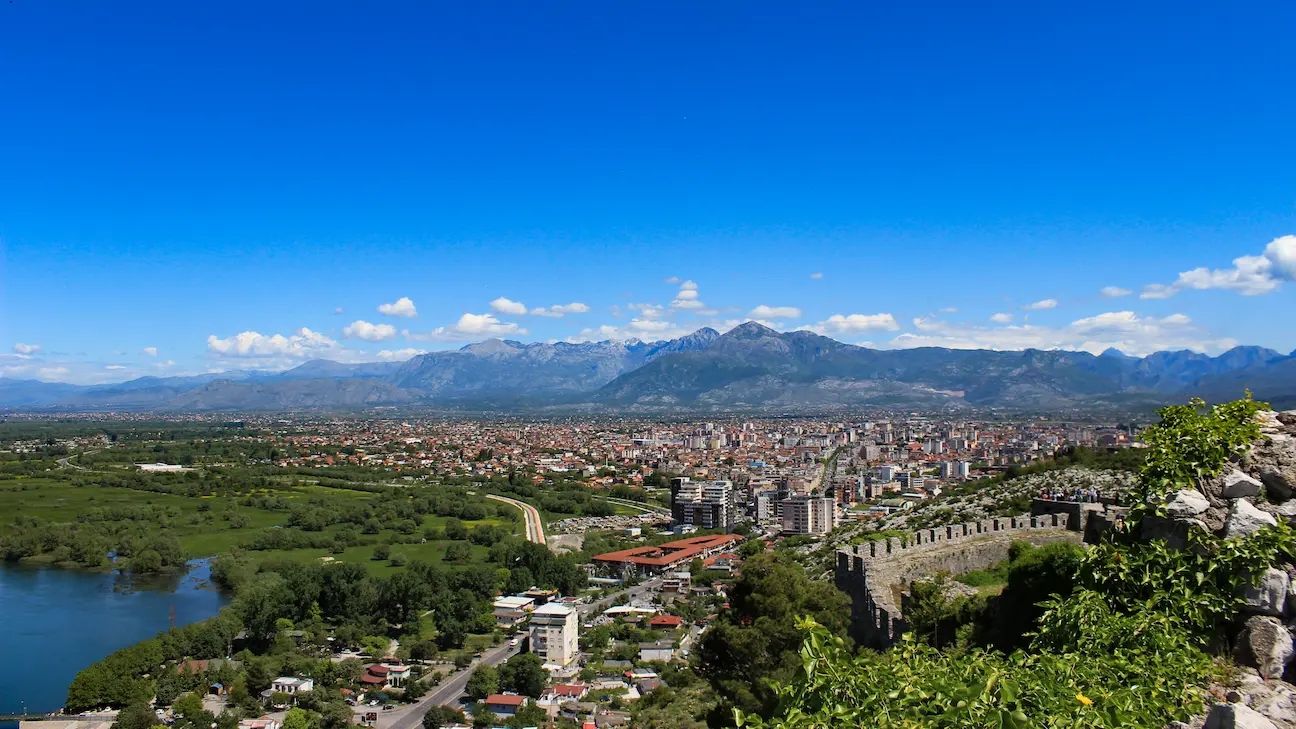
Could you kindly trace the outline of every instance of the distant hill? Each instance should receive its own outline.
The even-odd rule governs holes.
[[[91,387],[0,378],[0,407],[45,410],[269,411],[350,410],[381,406],[447,408],[474,411],[520,411],[645,412],[755,410],[786,412],[847,406],[1048,409],[1105,405],[1141,408],[1198,394],[1212,401],[1236,398],[1247,388],[1279,407],[1296,407],[1296,357],[1257,347],[1238,347],[1215,357],[1187,351],[1159,352],[1138,359],[1112,349],[1097,356],[1085,352],[957,350],[934,348],[879,350],[846,344],[805,330],[782,333],[750,321],[722,335],[709,327],[674,340],[651,342],[530,343],[493,339],[449,351],[420,355],[402,363],[347,364],[317,359],[281,373],[238,372],[169,378],[146,377],[118,384]]]

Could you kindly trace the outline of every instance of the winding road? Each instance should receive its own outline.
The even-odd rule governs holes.
[[[537,509],[529,504],[519,500],[487,493],[486,498],[510,504],[522,510],[525,518],[526,526],[526,540],[542,545],[546,544],[546,540],[541,517]]]

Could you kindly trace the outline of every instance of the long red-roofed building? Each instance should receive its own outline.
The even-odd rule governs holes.
[[[726,549],[743,540],[742,536],[731,534],[721,534],[694,537],[661,544],[616,551],[595,556],[594,561],[598,564],[623,571],[656,574],[686,566],[695,558],[704,558]]]

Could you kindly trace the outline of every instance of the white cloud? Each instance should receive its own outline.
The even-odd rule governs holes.
[[[587,328],[583,329],[577,334],[565,340],[571,343],[578,343],[613,340],[611,341],[618,341],[627,338],[618,327],[611,325],[604,325],[594,328]]]
[[[1106,298],[1117,298],[1127,296],[1133,293],[1131,290],[1115,286],[1106,286],[1099,291],[1101,295]]]
[[[1145,299],[1167,299],[1184,290],[1204,290],[1217,289],[1231,291],[1247,296],[1263,295],[1278,290],[1284,282],[1296,282],[1296,235],[1287,235],[1275,239],[1268,244],[1261,255],[1242,256],[1234,259],[1232,269],[1212,269],[1201,267],[1180,273],[1176,281],[1170,284],[1148,284],[1139,297]]]
[[[698,286],[693,280],[688,280],[681,283],[675,298],[670,305],[671,309],[691,311],[699,313],[712,311],[699,299]],[[706,315],[713,315],[708,312]]]
[[[492,311],[501,314],[518,316],[527,314],[527,307],[523,304],[502,296],[490,302],[490,307]]]
[[[516,323],[501,321],[491,314],[480,314],[464,313],[455,324],[436,328],[430,332],[422,333],[405,330],[401,333],[408,341],[469,341],[478,338],[528,334],[527,330]]]
[[[827,319],[811,326],[802,328],[826,336],[831,336],[835,334],[851,334],[872,331],[898,331],[899,325],[891,313],[867,314],[852,314],[848,315],[834,314]]]
[[[1024,310],[1048,310],[1056,308],[1058,305],[1058,301],[1054,299],[1045,299],[1020,307]]]
[[[343,307],[339,307],[341,306],[335,308],[334,313],[336,315],[341,315],[345,312],[344,311]]]
[[[105,368],[107,370],[122,370],[126,369],[126,366],[122,365],[106,365]]]
[[[1163,317],[1141,317],[1130,311],[1105,313],[1080,319],[1061,327],[1022,325],[992,327],[927,320],[917,333],[904,333],[894,338],[889,346],[903,348],[928,346],[964,349],[1020,350],[1029,348],[1042,349],[1082,350],[1096,354],[1113,347],[1131,355],[1140,356],[1156,351],[1186,349],[1217,354],[1236,345],[1236,341],[1226,338],[1215,339],[1194,325],[1190,318],[1179,313]]]
[[[775,306],[759,305],[749,312],[748,316],[755,319],[796,319],[802,317],[802,310],[796,307],[784,306]]]
[[[404,361],[418,355],[427,354],[426,350],[411,348],[406,348],[395,350],[381,350],[376,354],[380,360],[389,361]]]
[[[267,336],[254,331],[247,331],[225,338],[219,338],[215,335],[208,335],[207,348],[210,353],[221,356],[245,358],[256,357],[276,357],[299,358],[319,356],[337,348],[337,342],[324,335],[304,327],[287,337],[278,334]]]
[[[417,311],[415,305],[409,297],[402,297],[393,303],[387,303],[381,304],[378,308],[379,313],[390,317],[412,318],[417,317]]]
[[[959,311],[958,307],[947,306],[949,307],[941,307],[938,311],[942,313],[955,313]]]
[[[660,332],[669,330],[675,327],[674,323],[669,321],[634,318],[627,324],[627,328],[631,329],[638,332]]]
[[[372,342],[384,341],[395,338],[397,334],[396,328],[389,324],[375,324],[362,320],[357,320],[343,328],[343,337],[349,339],[357,339]]]
[[[583,303],[578,302],[574,302],[569,304],[561,304],[548,307],[541,307],[533,309],[526,313],[536,316],[555,318],[560,318],[570,314],[578,314],[590,312],[590,307]]]
[[[816,272],[809,274],[810,278],[815,280],[822,279],[824,275],[822,272]]]
[[[671,276],[664,279],[663,282],[669,284],[677,284],[681,281],[680,277],[676,276]]]
[[[638,317],[646,319],[653,319],[665,317],[667,313],[664,307],[652,304],[641,304],[631,303],[626,306],[631,310],[638,312]]]
[[[51,366],[47,367],[42,367],[37,370],[39,379],[48,380],[57,380],[69,374],[70,370],[68,367],[60,366]]]
[[[142,348],[143,354],[154,357],[158,356],[158,348],[153,346]]]
[[[41,346],[37,344],[27,344],[29,343],[16,342],[13,346],[13,351],[16,353],[25,355],[34,354],[41,350]]]
[[[170,368],[175,366],[177,364],[172,360],[168,360],[163,362],[155,363],[154,366],[159,369],[165,369]]]
[[[1012,322],[1014,318],[1014,315],[1010,313],[995,313],[990,318],[991,322],[1002,324],[1007,324]]]

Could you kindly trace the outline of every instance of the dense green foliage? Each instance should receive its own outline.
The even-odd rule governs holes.
[[[798,652],[803,637],[796,624],[798,616],[810,615],[834,635],[844,635],[850,612],[846,597],[832,585],[810,580],[792,558],[780,553],[766,553],[752,557],[744,563],[741,576],[729,591],[729,608],[701,639],[699,673],[711,683],[715,692],[723,701],[722,714],[731,706],[748,711],[772,711],[777,698],[767,681],[788,681],[802,664]]]

